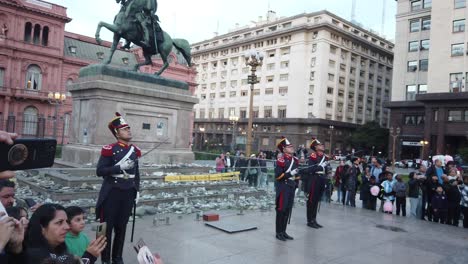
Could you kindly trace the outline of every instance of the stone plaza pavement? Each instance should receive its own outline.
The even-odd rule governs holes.
[[[343,263],[378,264],[395,263],[401,264],[414,263],[468,263],[468,229],[460,228],[404,217],[368,211],[363,209],[346,207],[336,204],[322,204],[318,220],[325,227],[318,230],[305,226],[305,206],[298,205],[294,208],[291,223],[288,227],[288,233],[294,237],[293,241],[283,242],[274,238],[274,210],[265,212],[255,211],[246,211],[244,215],[238,216],[235,211],[219,211],[221,220],[226,219],[256,224],[259,230],[230,234],[205,226],[203,221],[195,221],[195,215],[183,215],[181,219],[176,215],[170,215],[170,226],[161,221],[153,227],[153,217],[149,216],[137,220],[136,239],[143,238],[153,251],[160,254],[165,264],[230,264],[253,263],[259,264],[288,263],[330,263],[334,264]],[[124,258],[126,264],[136,263],[136,254],[129,241],[131,230],[131,223],[129,223],[127,233],[127,243],[125,247]],[[403,230],[395,231],[393,227],[397,227]]]

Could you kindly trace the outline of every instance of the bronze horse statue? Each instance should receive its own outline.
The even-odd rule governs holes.
[[[100,31],[103,26],[114,33],[112,46],[111,47],[110,53],[103,63],[108,65],[111,61],[114,53],[119,43],[121,38],[134,43],[142,48],[145,61],[134,65],[133,70],[137,71],[141,66],[153,64],[151,57],[159,53],[164,63],[161,69],[154,74],[159,75],[169,66],[168,58],[173,46],[183,55],[189,66],[191,65],[191,58],[190,45],[186,39],[173,39],[165,32],[161,30],[163,41],[156,43],[155,35],[157,34],[156,30],[151,31],[151,38],[154,39],[149,46],[142,43],[143,39],[143,30],[140,24],[136,20],[134,12],[126,12],[127,6],[123,4],[121,9],[114,19],[114,24],[99,22],[95,36],[97,42],[101,45]],[[133,0],[133,2],[145,2],[148,0]],[[157,29],[154,25],[152,29]],[[157,45],[157,52],[156,50],[155,45]]]

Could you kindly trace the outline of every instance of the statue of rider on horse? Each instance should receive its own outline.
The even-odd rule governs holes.
[[[120,3],[125,11],[124,17],[127,19],[135,17],[141,27],[143,31],[143,40],[140,42],[147,47],[151,47],[153,44],[156,51],[158,54],[157,47],[157,43],[163,42],[163,37],[162,30],[159,24],[159,18],[156,14],[157,10],[157,0],[116,0],[117,3]],[[129,50],[131,42],[126,39],[126,44],[122,47]],[[154,38],[151,37],[154,35]]]
[[[169,65],[168,57],[174,47],[181,53],[190,68],[191,62],[191,58],[190,45],[186,39],[173,39],[165,32],[160,28],[158,16],[154,13],[157,11],[157,0],[116,0],[116,2],[121,4],[121,8],[119,12],[115,17],[113,23],[99,22],[95,36],[98,43],[102,42],[100,35],[100,31],[103,26],[114,33],[113,42],[110,49],[110,53],[102,63],[109,64],[112,60],[113,55],[118,45],[121,38],[125,39],[126,43],[122,48],[126,49],[130,48],[130,44],[134,43],[142,48],[145,61],[134,65],[133,70],[137,71],[140,66],[152,64],[152,55],[160,54],[161,58],[164,63],[161,69],[154,74],[160,75]]]

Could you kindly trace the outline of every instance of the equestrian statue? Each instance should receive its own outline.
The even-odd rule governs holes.
[[[169,66],[168,58],[173,46],[183,55],[189,66],[191,65],[191,58],[190,45],[186,39],[173,39],[165,32],[161,28],[159,24],[159,19],[156,14],[157,8],[157,0],[116,0],[116,2],[121,4],[121,8],[118,14],[115,16],[113,24],[103,22],[99,22],[95,36],[97,42],[101,45],[100,31],[103,26],[114,33],[113,41],[109,55],[103,63],[108,65],[111,61],[114,53],[119,43],[121,38],[125,39],[126,43],[122,48],[126,49],[130,48],[130,44],[133,43],[139,46],[143,49],[143,54],[145,61],[141,63],[137,63],[133,68],[135,72],[142,66],[152,64],[151,56],[160,54],[164,64],[160,70],[154,74],[159,75]]]

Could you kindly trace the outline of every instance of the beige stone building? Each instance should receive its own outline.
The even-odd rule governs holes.
[[[424,157],[436,154],[456,154],[459,147],[467,146],[468,116],[468,97],[466,86],[466,76],[468,69],[466,47],[468,41],[465,24],[468,13],[465,0],[398,0],[395,55],[392,97],[389,107],[392,111],[391,122],[392,127],[400,127],[401,131],[396,147],[396,153],[398,158],[421,158],[423,148],[420,141],[428,141],[429,145],[424,147]]]
[[[306,144],[311,135],[317,136],[323,140],[329,149],[332,141],[331,149],[345,149],[344,140],[357,125],[374,120],[386,127],[389,117],[388,110],[383,108],[383,102],[388,101],[390,96],[393,62],[393,44],[385,39],[327,11],[303,14],[285,18],[278,18],[271,10],[265,19],[261,18],[251,26],[239,27],[230,32],[192,45],[193,61],[196,65],[198,73],[196,95],[201,101],[195,108],[195,143],[200,147],[215,146],[245,145],[245,133],[247,124],[250,86],[246,81],[251,69],[245,65],[244,53],[252,50],[261,51],[264,55],[263,65],[257,72],[260,81],[253,90],[254,98],[254,150],[272,148],[281,135],[289,136],[295,144]],[[233,131],[229,120],[229,116],[236,116],[240,118],[237,128]]]

